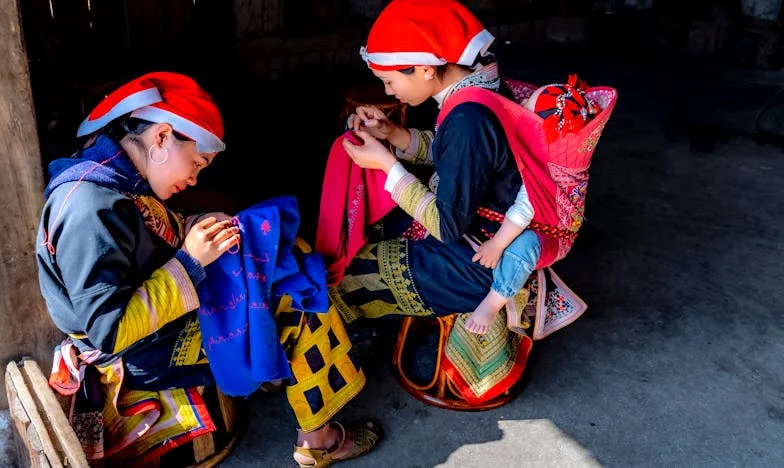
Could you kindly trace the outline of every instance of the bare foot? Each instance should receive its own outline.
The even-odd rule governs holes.
[[[508,298],[506,298],[495,291],[491,290],[468,319],[465,324],[465,328],[471,332],[477,334],[486,334],[490,325],[503,306],[508,302]]]

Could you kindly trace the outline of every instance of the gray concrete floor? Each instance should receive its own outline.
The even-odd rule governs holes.
[[[601,141],[593,163],[585,227],[571,255],[555,269],[590,305],[585,315],[574,324],[536,345],[530,381],[519,398],[500,409],[478,413],[449,412],[422,404],[405,393],[390,376],[388,355],[380,355],[368,366],[369,385],[345,411],[344,418],[364,416],[381,421],[387,435],[375,452],[342,466],[422,467],[589,466],[784,466],[784,294],[780,285],[784,253],[784,157],[781,149],[740,135],[750,129],[756,111],[784,80],[783,74],[753,74],[709,69],[693,62],[669,69],[649,63],[623,66],[583,55],[571,63],[568,58],[523,62],[507,68],[509,73],[536,83],[557,80],[576,70],[592,83],[616,86],[620,93],[619,105]],[[250,397],[250,427],[225,467],[290,466],[295,423],[282,396],[261,394]],[[709,130],[690,135],[694,124],[708,124]]]

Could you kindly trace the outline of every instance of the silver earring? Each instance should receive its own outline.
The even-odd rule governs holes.
[[[160,165],[164,164],[168,159],[169,156],[168,149],[164,147],[161,148],[165,152],[165,156],[161,160],[157,160],[153,157],[153,153],[152,152],[155,146],[153,143],[148,150],[148,157],[153,164]]]
[[[433,79],[433,75],[431,74],[425,74],[424,76],[425,80],[431,80]]]

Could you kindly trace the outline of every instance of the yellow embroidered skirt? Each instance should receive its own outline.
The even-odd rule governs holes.
[[[486,278],[477,273],[474,267],[461,260],[464,255],[470,260],[470,253],[461,251],[462,246],[444,244],[434,239],[427,238],[421,241],[413,242],[403,239],[393,239],[366,245],[355,257],[340,284],[330,290],[330,299],[333,307],[348,322],[361,318],[377,318],[392,315],[431,317],[471,312],[489,290],[491,275]],[[467,331],[461,324],[454,328],[446,345],[442,361],[453,383],[469,402],[480,402],[488,400],[506,391],[519,379],[525,367],[531,343],[530,338],[509,330],[506,325],[506,312],[497,316],[488,335],[476,335]],[[449,304],[454,304],[454,308],[447,308]]]
[[[131,464],[142,465],[187,442],[198,436],[215,430],[215,426],[199,393],[196,388],[155,391],[132,390],[122,387],[124,372],[122,361],[118,359],[111,364],[98,367],[105,397],[101,421],[76,414],[72,422],[89,458],[119,465]],[[281,343],[287,352],[293,375],[292,381],[286,389],[288,400],[302,431],[312,431],[324,425],[364,387],[365,377],[352,352],[352,347],[340,316],[333,310],[326,314],[312,314],[290,309],[290,299],[283,297],[276,315]],[[187,327],[181,332],[188,335],[186,342],[193,346],[201,347],[201,334],[198,327]],[[198,362],[182,362],[177,365],[204,364],[204,353],[180,351]]]

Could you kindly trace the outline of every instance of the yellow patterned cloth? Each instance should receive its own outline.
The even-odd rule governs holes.
[[[130,389],[124,385],[126,368],[121,357],[117,357],[107,363],[90,365],[102,355],[97,350],[80,353],[78,360],[81,370],[76,376],[84,376],[81,389],[74,397],[74,406],[71,416],[71,422],[89,461],[110,466],[142,466],[159,459],[161,455],[204,434],[215,430],[215,426],[197,387],[187,388],[175,388],[157,391]],[[175,345],[171,352],[171,369],[195,368],[196,364],[207,363],[201,345],[201,334],[195,315],[191,315],[175,338]],[[59,347],[63,351],[55,356],[69,355],[73,346],[68,340]],[[79,339],[77,334],[68,339]]]
[[[145,466],[173,448],[188,442],[201,435],[215,430],[215,425],[197,388],[156,391],[130,390],[122,388],[123,368],[121,361],[108,366],[97,367],[102,375],[101,380],[107,393],[103,413],[105,448],[103,461],[108,466]]]
[[[216,429],[197,388],[157,391],[128,390],[122,387],[124,372],[122,361],[118,360],[109,365],[98,367],[106,397],[103,414],[105,449],[90,448],[94,460],[101,459],[113,465],[131,464],[139,467],[157,459],[164,453],[201,435]],[[276,316],[280,331],[280,339],[288,354],[293,376],[292,383],[286,388],[287,398],[301,429],[307,432],[317,429],[325,424],[363,388],[366,380],[352,353],[352,347],[340,317],[333,308],[328,314],[312,314],[290,309],[290,299],[283,297]],[[201,349],[201,334],[196,321],[193,326],[186,326],[180,336],[174,355],[180,366],[206,361]]]
[[[353,356],[351,344],[340,316],[333,307],[327,314],[304,313],[288,308],[289,301],[282,300],[276,317],[280,330],[280,340],[287,352],[293,376],[290,384],[286,389],[287,397],[301,429],[307,432],[317,429],[328,422],[342,407],[358,394],[366,382],[364,374]]]
[[[346,322],[350,323],[359,318],[378,318],[388,315],[429,316],[434,315],[433,311],[424,307],[423,300],[414,283],[410,266],[407,261],[407,243],[391,240],[372,244],[368,244],[359,251],[352,263],[353,273],[346,274],[340,284],[329,291],[330,301]]]
[[[167,324],[179,318],[185,314],[199,307],[200,302],[195,288],[182,264],[176,259],[171,259],[160,268],[153,272],[151,278],[145,281],[132,295],[123,315],[118,322],[113,354],[117,354],[157,331]]]

